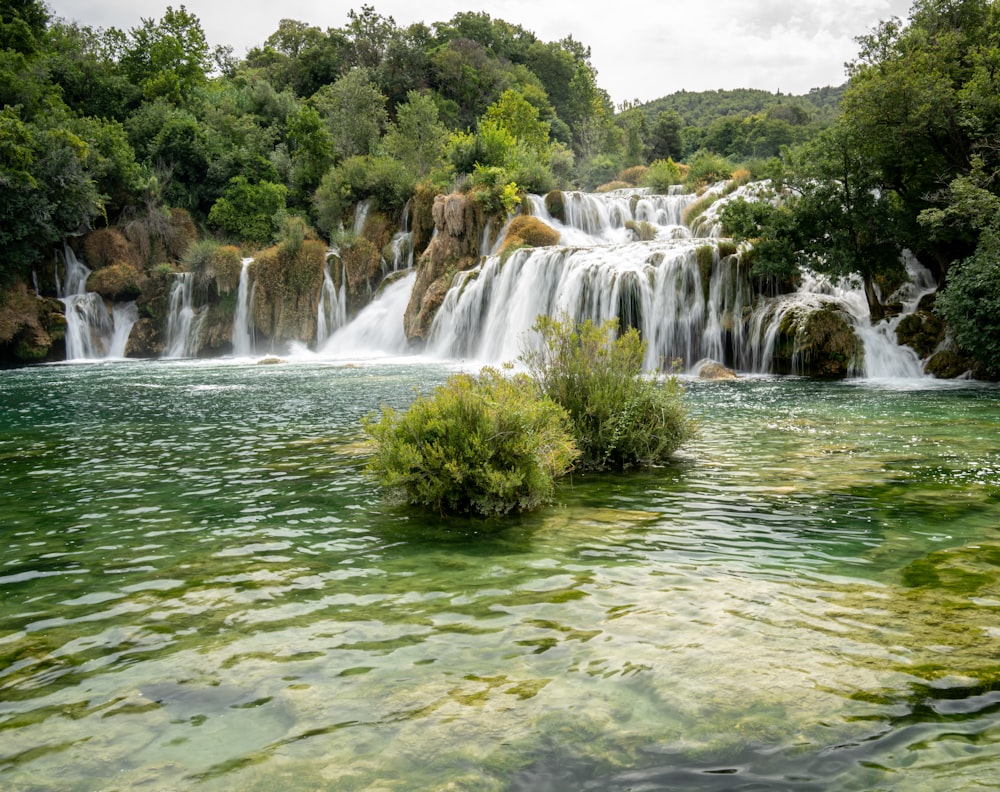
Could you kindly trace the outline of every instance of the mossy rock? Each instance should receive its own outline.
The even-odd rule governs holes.
[[[316,308],[322,283],[326,257],[326,245],[318,240],[306,240],[297,246],[276,246],[261,252],[256,258],[253,265],[255,292],[253,316],[255,328],[273,341],[299,340],[312,342],[316,331]]]
[[[49,298],[39,298],[21,281],[17,281],[0,293],[0,360],[20,363],[41,361],[49,358],[53,351],[53,344],[65,336],[65,322],[62,302]]]
[[[970,359],[952,350],[942,350],[932,355],[925,364],[925,372],[939,379],[952,379],[960,377],[973,370],[974,364]]]
[[[604,193],[611,192],[622,189],[626,189],[631,186],[626,182],[618,180],[614,180],[601,185],[600,185],[595,188],[595,193]]]
[[[143,262],[138,248],[126,238],[125,234],[118,228],[105,228],[93,231],[85,235],[79,244],[83,259],[90,268],[97,269],[124,262],[140,268]]]
[[[775,373],[784,374],[796,373],[805,376],[826,379],[839,379],[848,376],[852,362],[860,358],[863,348],[848,316],[834,303],[828,303],[819,307],[807,305],[798,306],[786,312],[781,322],[772,357]]]
[[[646,221],[627,220],[624,227],[632,232],[636,241],[652,241],[656,239],[658,232],[656,226]]]
[[[807,376],[825,378],[842,378],[847,376],[852,361],[859,357],[863,348],[850,322],[844,313],[833,305],[829,305],[820,310],[813,311],[809,314],[797,338],[798,353],[801,361],[801,373]]]
[[[504,242],[500,251],[501,255],[514,249],[522,247],[543,247],[558,244],[560,237],[560,233],[537,218],[529,215],[519,215],[510,222]]]
[[[91,273],[87,281],[86,290],[100,294],[105,299],[113,301],[125,301],[136,300],[141,292],[141,277],[139,271],[130,264],[123,262],[117,262]]]
[[[410,203],[411,218],[410,225],[413,237],[413,246],[415,255],[419,255],[424,252],[431,240],[435,229],[433,214],[433,206],[436,198],[440,193],[438,189],[429,183],[424,182],[417,185],[414,195]]]
[[[946,331],[944,322],[933,313],[920,311],[909,315],[902,318],[897,326],[896,333],[898,343],[909,346],[922,358],[930,357],[944,339]]]
[[[216,249],[210,257],[209,262],[219,294],[227,294],[238,288],[239,279],[242,269],[242,254],[239,248],[227,244]]]
[[[127,358],[157,357],[163,353],[164,345],[162,330],[162,322],[147,316],[139,319],[133,326],[128,339],[125,352]]]
[[[739,378],[734,371],[715,361],[708,361],[699,367],[698,376],[700,379],[713,381],[734,380]]]
[[[555,190],[547,193],[544,200],[546,208],[551,217],[565,223],[565,198],[564,193],[560,190]]]

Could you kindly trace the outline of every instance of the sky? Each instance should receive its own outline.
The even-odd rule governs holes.
[[[402,27],[417,22],[431,23],[450,20],[459,11],[486,11],[492,18],[523,26],[544,41],[557,41],[570,36],[590,48],[599,86],[608,92],[617,108],[624,101],[650,101],[677,91],[753,88],[798,95],[814,88],[842,84],[846,78],[844,65],[858,54],[855,38],[870,31],[879,21],[894,16],[906,19],[912,0],[662,0],[648,3],[635,0],[622,6],[602,0],[579,0],[569,3],[546,0],[420,0],[361,0],[343,3],[326,0],[123,0],[46,0],[53,15],[94,27],[133,28],[144,18],[160,19],[167,5],[182,6],[199,18],[211,46],[229,45],[239,57],[274,33],[283,17],[324,28],[346,26],[348,10],[367,4]]]

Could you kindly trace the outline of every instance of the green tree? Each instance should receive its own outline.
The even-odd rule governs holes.
[[[397,121],[390,126],[383,141],[386,153],[403,163],[418,176],[425,176],[442,161],[448,137],[447,129],[440,123],[438,109],[432,98],[412,90],[407,96],[407,102],[397,107]]]
[[[651,160],[664,160],[671,159],[675,161],[680,160],[684,152],[684,145],[681,132],[683,128],[683,118],[674,110],[661,112],[657,115],[651,129],[649,143]]]
[[[370,72],[364,68],[355,68],[332,85],[322,87],[310,101],[324,119],[330,132],[335,152],[341,158],[373,153],[387,121],[386,99],[371,78]]]
[[[285,214],[287,190],[284,185],[267,182],[252,184],[244,177],[239,176],[232,179],[223,196],[216,201],[208,215],[208,224],[239,240],[261,248],[270,243],[283,224]]]
[[[0,275],[5,280],[26,275],[30,267],[42,257],[46,250],[69,235],[87,230],[94,218],[104,213],[102,200],[88,167],[89,147],[83,139],[65,129],[46,129],[22,122],[14,108],[0,110],[0,247],[4,252]]]
[[[49,19],[49,14],[44,4],[35,0],[0,0],[0,50],[11,50],[27,56],[35,54],[41,46]]]
[[[212,65],[210,49],[199,19],[182,5],[177,10],[169,5],[160,21],[143,18],[140,26],[130,29],[121,54],[121,64],[129,78],[141,87],[146,98],[162,97],[179,104],[186,100],[195,89],[205,84]]]
[[[506,130],[516,142],[537,153],[547,153],[549,144],[549,124],[539,119],[538,109],[527,101],[519,91],[508,89],[488,108],[482,117],[482,124],[493,126]]]

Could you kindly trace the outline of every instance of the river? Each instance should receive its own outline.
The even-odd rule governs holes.
[[[365,478],[360,418],[387,403],[399,407],[446,378],[455,366],[440,362],[366,362],[350,365],[304,360],[271,367],[238,361],[130,361],[41,366],[0,372],[0,789],[24,790],[968,790],[989,788],[1000,771],[1000,388],[967,382],[849,380],[838,384],[754,376],[731,382],[686,381],[686,396],[701,427],[698,434],[668,467],[621,475],[578,475],[564,482],[552,507],[502,522],[437,519],[388,502]]]

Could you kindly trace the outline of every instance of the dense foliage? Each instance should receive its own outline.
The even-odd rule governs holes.
[[[456,374],[429,396],[419,396],[404,413],[385,407],[379,419],[369,418],[364,424],[376,450],[367,470],[385,487],[400,493],[407,502],[445,514],[469,514],[487,517],[534,509],[552,498],[556,478],[567,472],[577,456],[566,413],[549,399],[540,396],[534,383],[523,375],[511,376],[487,367],[477,376]]]
[[[646,346],[634,328],[616,337],[617,324],[613,320],[598,326],[589,321],[575,323],[568,319],[540,316],[534,328],[541,336],[541,347],[523,353],[522,359],[547,396],[564,408],[571,418],[581,457],[577,466],[586,469],[621,469],[664,462],[691,436],[692,428],[677,381],[672,377],[663,382],[645,377],[642,370]]]

